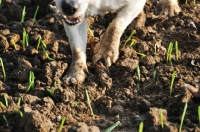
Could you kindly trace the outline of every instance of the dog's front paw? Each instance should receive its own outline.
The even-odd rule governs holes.
[[[99,43],[95,46],[94,50],[93,63],[96,64],[98,60],[99,61],[102,57],[105,61],[106,65],[106,67],[110,67],[113,62],[114,64],[117,59],[119,54],[119,49],[118,51],[119,45],[118,47],[118,42],[114,43],[116,44],[105,44],[105,43],[103,44]]]
[[[83,83],[86,77],[86,73],[88,72],[86,64],[74,62],[74,63],[71,64],[70,68],[69,68],[67,73],[63,78],[64,83],[68,85],[68,84],[72,84],[75,85],[81,83]]]
[[[161,4],[162,10],[161,14],[169,15],[171,17],[179,13],[181,10],[178,4],[178,0],[161,0]]]

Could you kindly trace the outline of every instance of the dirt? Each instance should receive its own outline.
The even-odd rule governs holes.
[[[121,39],[119,60],[108,69],[104,67],[103,62],[99,62],[95,67],[92,63],[92,47],[99,42],[100,36],[106,29],[109,23],[115,15],[115,13],[109,13],[104,16],[97,16],[88,18],[91,30],[95,33],[93,38],[89,33],[87,53],[87,64],[89,72],[85,81],[83,84],[73,86],[69,85],[64,85],[62,78],[65,74],[71,62],[71,53],[67,38],[61,20],[47,8],[49,0],[43,1],[35,0],[23,2],[21,1],[14,4],[8,1],[4,1],[0,7],[0,56],[3,61],[6,73],[6,82],[4,79],[2,68],[0,68],[0,101],[6,106],[4,96],[8,97],[8,105],[6,108],[0,107],[0,131],[3,132],[31,132],[45,132],[49,131],[53,132],[58,130],[61,122],[62,116],[66,118],[62,131],[78,131],[85,132],[90,131],[94,132],[103,131],[118,121],[121,123],[113,130],[120,132],[138,131],[140,122],[144,121],[144,132],[178,132],[184,107],[186,103],[188,105],[183,124],[182,132],[199,132],[198,108],[200,101],[200,93],[198,90],[200,86],[200,14],[200,6],[194,6],[193,1],[189,2],[188,5],[181,3],[180,6],[182,10],[178,15],[170,18],[159,14],[159,10],[157,2],[147,2],[145,7],[146,19],[145,27],[142,27],[136,30],[136,34],[131,38],[136,41],[131,47],[129,42],[124,45],[134,26],[128,26]],[[178,43],[178,60],[174,47],[171,56],[172,65],[166,61],[166,55],[170,41],[175,45],[176,40]],[[47,53],[52,60],[48,60],[41,47],[37,50],[38,37],[41,37],[46,44]],[[34,74],[35,78],[35,85],[30,91],[25,92],[29,84],[29,74],[31,70]],[[29,36],[28,47],[22,48],[22,39],[23,27]],[[41,8],[35,24],[32,20],[35,9],[38,4]],[[24,23],[20,23],[22,10],[25,5],[27,11],[26,18]],[[170,94],[170,88],[173,71],[176,71],[176,76],[174,82],[171,97]],[[87,102],[86,93],[87,89],[91,105],[94,115],[92,115]],[[162,130],[160,116],[160,109],[162,109],[164,127]],[[53,91],[56,97],[53,97],[47,90],[47,88]],[[22,117],[13,110],[23,112]],[[22,99],[20,105],[17,104],[20,96]],[[3,115],[7,118],[8,125],[3,118]],[[144,53],[147,56],[142,56],[138,53]],[[13,40],[16,44],[16,49],[13,45]],[[139,70],[136,68],[139,63]]]

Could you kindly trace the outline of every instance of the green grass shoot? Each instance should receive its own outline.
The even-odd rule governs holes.
[[[168,47],[167,53],[167,57],[166,60],[168,64],[169,62],[172,66],[171,57],[173,47],[173,43],[171,41]]]
[[[143,58],[144,56],[145,58],[146,54],[138,52],[136,52],[137,54],[142,56]]]
[[[54,90],[57,89],[57,84],[55,80],[54,83]]]
[[[33,20],[34,24],[36,21],[36,17],[38,13],[39,7],[38,5],[37,7],[34,14]]]
[[[25,43],[27,47],[29,44],[29,35],[27,33],[25,37]]]
[[[131,41],[130,46],[131,46],[135,43],[135,39],[132,39],[132,37],[135,33],[136,35],[136,30],[133,30],[126,40],[124,44],[125,45],[130,41]]]
[[[0,107],[4,108],[2,109],[7,109],[5,105],[0,101]]]
[[[143,122],[140,122],[139,127],[139,132],[143,132],[144,124]]]
[[[54,59],[49,57],[48,53],[46,51],[46,45],[44,41],[42,40],[41,39],[42,46],[41,46],[44,54],[49,61],[55,60]]]
[[[18,97],[17,101],[17,105],[20,106],[21,102],[21,99],[23,98],[19,97]]]
[[[153,79],[157,78],[156,77],[156,70],[154,70],[153,75]]]
[[[62,120],[58,130],[58,132],[61,132],[66,119],[65,115],[63,118],[62,116]]]
[[[18,114],[20,117],[23,117],[23,112],[19,110],[14,110],[14,113]]]
[[[184,109],[182,114],[181,121],[179,128],[179,132],[183,131],[182,130],[182,127],[184,119],[186,113],[187,107],[187,103],[185,103]]]
[[[3,74],[4,82],[6,82],[6,74],[3,62],[2,58],[0,56],[0,63],[2,70]]]
[[[172,93],[172,90],[174,82],[176,76],[176,72],[175,70],[172,74],[172,78],[170,84],[170,97]]]
[[[94,117],[93,109],[92,109],[90,100],[89,95],[87,90],[85,90],[86,97],[87,99],[87,103],[90,109],[92,117],[93,116]]]
[[[52,90],[48,88],[46,88],[47,92],[58,102],[57,98],[56,97],[56,96]]]
[[[2,0],[0,0],[0,6],[2,4]]]
[[[29,83],[27,88],[25,92],[25,94],[31,90],[33,87],[34,89],[34,84],[35,78],[34,73],[31,71],[30,70],[29,77]]]
[[[157,55],[157,43],[155,43],[154,48],[154,54]]]
[[[179,57],[178,46],[178,42],[176,40],[175,45],[175,49],[176,55],[176,59],[177,61]]]
[[[81,104],[80,103],[79,101],[74,101],[73,103],[77,105]]]
[[[93,32],[90,28],[89,26],[88,29],[88,30],[92,37],[94,37],[94,33]]]
[[[38,50],[41,43],[41,36],[39,36],[38,39],[37,48],[36,49]]]
[[[199,126],[200,128],[200,106],[198,106],[198,114]]]
[[[4,99],[6,106],[7,108],[8,106],[8,101],[7,96],[8,95],[4,94]]]
[[[162,129],[164,128],[163,117],[162,109],[159,110],[160,117],[160,121]]]
[[[3,117],[3,119],[8,126],[8,121],[5,115],[1,116]]]
[[[104,131],[106,132],[110,132],[120,124],[120,121],[118,121],[111,126]]]
[[[11,39],[11,44],[13,45],[15,50],[16,50],[16,44],[13,39],[12,41]]]
[[[22,41],[22,46],[24,50],[26,46],[26,32],[25,28],[23,28]]]
[[[26,11],[24,10],[26,10],[26,6],[25,5],[22,12],[21,21],[19,22],[23,23],[25,20]]]

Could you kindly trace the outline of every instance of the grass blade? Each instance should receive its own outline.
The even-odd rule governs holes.
[[[18,106],[20,106],[21,102],[21,97],[20,97],[16,100],[18,100],[17,103]]]
[[[3,117],[3,119],[6,123],[8,126],[8,121],[5,115],[1,116]]]
[[[170,97],[172,93],[172,89],[174,82],[174,80],[176,76],[176,72],[175,70],[172,74],[172,77],[170,85]]]
[[[66,119],[65,115],[63,118],[62,116],[62,120],[58,130],[58,132],[62,132],[61,131]]]
[[[0,107],[1,107],[6,110],[7,109],[5,105],[0,101]]]
[[[182,127],[184,119],[186,113],[187,107],[187,103],[185,103],[184,109],[182,114],[181,121],[179,129],[179,132],[183,131],[182,130]]]
[[[35,23],[37,14],[39,9],[39,7],[38,5],[34,14],[33,21],[33,23]]]
[[[175,49],[176,55],[176,59],[177,61],[179,56],[178,49],[178,42],[176,40],[175,45]]]
[[[2,58],[0,56],[0,62],[2,69],[4,80],[5,83],[6,81],[6,74],[3,62]]]
[[[90,109],[92,115],[94,118],[94,115],[92,107],[91,107],[89,95],[87,90],[85,90],[87,101],[87,103]]]
[[[22,12],[22,14],[21,21],[19,22],[23,23],[25,19],[26,11],[25,13],[26,7],[25,5]]]
[[[163,117],[162,109],[159,110],[160,117],[160,121],[162,129],[164,128]]]
[[[144,124],[143,122],[140,122],[139,128],[139,132],[143,132]]]
[[[117,122],[105,130],[105,132],[110,132],[120,124],[120,121],[117,121]]]
[[[7,96],[8,95],[4,94],[4,98],[6,106],[7,108],[8,106],[8,101]]]

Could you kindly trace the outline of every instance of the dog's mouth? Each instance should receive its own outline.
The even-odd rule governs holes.
[[[67,24],[72,26],[77,24],[81,22],[82,20],[82,16],[76,17],[63,15],[63,17],[65,21]]]

